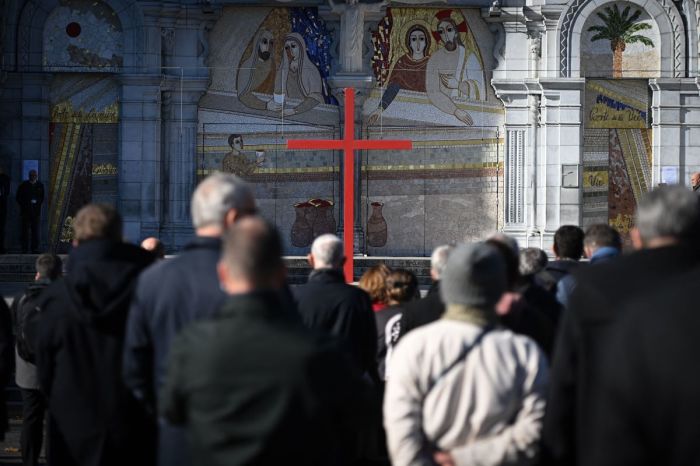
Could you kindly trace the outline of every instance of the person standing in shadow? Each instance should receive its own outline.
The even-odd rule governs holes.
[[[28,180],[23,181],[18,188],[16,195],[16,199],[19,205],[21,220],[21,232],[20,236],[22,253],[29,252],[29,238],[31,234],[31,253],[38,253],[39,239],[38,231],[41,211],[41,206],[44,200],[44,186],[38,179],[38,175],[36,170],[30,170]]]

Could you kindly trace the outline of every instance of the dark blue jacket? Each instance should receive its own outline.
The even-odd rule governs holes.
[[[128,321],[123,366],[124,379],[127,387],[154,413],[158,393],[164,381],[168,354],[173,340],[187,325],[194,321],[213,317],[224,303],[226,296],[220,288],[216,270],[216,266],[220,256],[221,242],[218,238],[196,237],[178,257],[160,262],[149,268],[140,276]],[[161,430],[159,434],[159,464],[189,464],[184,434],[178,429],[161,423]]]

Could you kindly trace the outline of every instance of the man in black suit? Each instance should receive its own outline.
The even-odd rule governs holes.
[[[31,234],[31,249],[32,253],[38,253],[39,239],[38,230],[40,221],[41,207],[44,200],[44,186],[38,179],[38,173],[34,170],[30,170],[28,179],[21,183],[17,190],[16,197],[20,209],[21,223],[21,243],[22,253],[27,253],[29,250],[29,238]]]
[[[592,413],[599,409],[600,382],[605,377],[600,368],[608,355],[615,323],[625,314],[624,304],[647,289],[661,288],[700,263],[700,249],[697,245],[697,239],[700,235],[700,198],[692,192],[679,186],[663,186],[649,193],[640,201],[637,212],[636,226],[631,232],[632,241],[638,251],[595,266],[582,268],[575,274],[577,284],[561,323],[552,368],[548,401],[543,430],[543,451],[545,462],[551,464],[574,465],[598,465],[594,456],[593,437],[595,426]]]
[[[400,331],[399,338],[403,337],[406,333],[413,329],[432,322],[439,319],[444,312],[445,307],[440,297],[440,280],[441,276],[453,247],[448,245],[443,245],[435,248],[431,256],[431,268],[430,273],[433,283],[426,296],[422,299],[407,303],[401,318]]]
[[[10,177],[4,172],[4,168],[0,165],[0,254],[5,253],[5,233],[7,210],[7,201],[10,195]]]

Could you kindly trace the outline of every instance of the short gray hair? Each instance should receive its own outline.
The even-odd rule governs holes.
[[[243,209],[255,202],[251,188],[240,178],[231,174],[215,173],[204,180],[198,185],[192,197],[191,208],[192,222],[195,229],[212,225],[222,225],[227,212],[231,209]]]
[[[325,234],[316,238],[313,243],[311,249],[311,253],[314,259],[314,268],[318,269],[323,268],[338,268],[342,265],[343,253],[343,243],[336,235],[330,234]]]
[[[636,225],[643,243],[656,238],[671,237],[677,240],[696,239],[700,234],[700,195],[680,186],[674,185],[672,186],[660,186],[643,196],[638,205],[636,217]]]
[[[545,252],[539,248],[533,247],[529,247],[521,250],[519,256],[519,272],[521,276],[526,276],[533,275],[544,269],[548,262],[548,258]]]
[[[449,245],[440,245],[434,249],[432,253],[430,258],[431,268],[434,272],[436,279],[440,280],[448,259],[449,255],[454,248],[453,246]]]

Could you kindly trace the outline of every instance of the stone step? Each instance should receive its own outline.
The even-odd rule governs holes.
[[[30,254],[6,254],[0,256],[0,293],[8,299],[21,292],[34,278],[35,274],[34,264],[38,255]],[[356,256],[354,260],[355,270],[355,279],[358,280],[365,271],[374,266],[383,263],[393,269],[402,268],[407,269],[415,273],[422,288],[430,285],[430,259],[426,257],[412,257]],[[287,268],[289,283],[295,285],[306,283],[310,270],[305,256],[286,256],[284,260]]]

